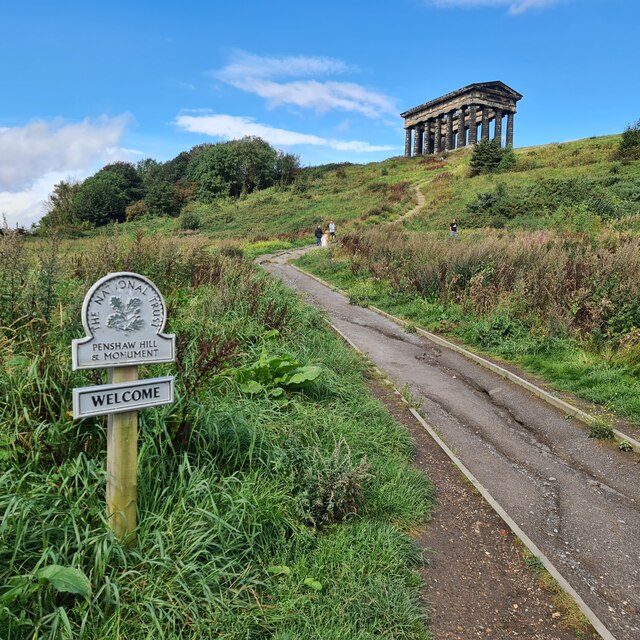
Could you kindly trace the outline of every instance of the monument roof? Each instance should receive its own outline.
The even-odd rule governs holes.
[[[523,96],[512,88],[500,81],[489,81],[491,82],[474,83],[466,86],[425,103],[417,106],[401,113],[401,117],[405,118],[410,116],[425,109],[436,107],[439,103],[445,103],[458,97],[476,90],[484,91],[506,95],[516,101],[521,99]]]

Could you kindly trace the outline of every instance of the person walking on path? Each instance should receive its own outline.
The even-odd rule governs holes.
[[[315,232],[316,243],[318,247],[319,246],[321,245],[321,241],[323,234],[322,226],[318,225]]]
[[[453,218],[449,226],[450,228],[450,237],[453,239],[458,239],[458,226],[457,222],[455,218]]]
[[[332,219],[329,223],[329,228],[328,226],[329,233],[329,237],[331,240],[335,240],[336,225],[334,221]]]

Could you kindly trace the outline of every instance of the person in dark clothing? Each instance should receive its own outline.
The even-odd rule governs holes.
[[[450,226],[450,236],[453,240],[458,238],[458,226],[457,222],[455,218],[453,218],[449,226]]]
[[[322,226],[318,225],[316,231],[315,230],[316,243],[319,247],[321,245],[321,241],[323,234]]]

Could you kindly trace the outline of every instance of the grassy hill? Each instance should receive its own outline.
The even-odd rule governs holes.
[[[622,162],[617,159],[619,135],[514,150],[518,162],[513,170],[503,174],[469,175],[470,149],[449,154],[443,171],[427,179],[424,189],[427,200],[422,213],[413,220],[410,229],[419,231],[446,230],[448,221],[454,216],[467,228],[491,227],[533,230],[538,229],[598,230],[607,226],[637,231],[640,227],[640,166],[638,162]]]
[[[210,203],[194,201],[186,205],[183,214],[195,214],[199,224],[198,234],[219,241],[257,242],[278,240],[282,243],[311,241],[316,226],[333,219],[342,231],[360,226],[369,226],[392,220],[403,214],[415,201],[415,194],[411,186],[423,179],[423,167],[399,158],[393,158],[383,162],[364,165],[327,165],[303,169],[294,185],[284,188],[275,186],[234,199],[222,198]],[[122,225],[123,230],[133,233],[143,232],[172,233],[180,229],[181,219],[164,218],[145,218]]]
[[[433,231],[447,232],[449,219],[456,217],[464,230],[488,227],[530,230],[551,229],[596,233],[606,228],[636,232],[640,230],[640,167],[638,162],[620,161],[615,157],[621,137],[616,135],[514,150],[518,164],[508,173],[471,176],[469,165],[472,150],[468,148],[445,154],[443,160],[434,157],[406,159],[398,157],[364,165],[327,165],[303,169],[293,185],[284,188],[276,186],[235,199],[222,198],[210,203],[191,201],[182,212],[196,216],[199,224],[198,234],[218,241],[248,243],[270,241],[299,244],[311,240],[316,225],[335,220],[341,235],[348,231],[367,228],[399,219],[416,204],[414,186],[419,185],[427,200],[421,212],[403,225],[406,230],[418,232]],[[166,217],[145,217],[121,226],[127,232],[174,234],[181,231],[181,219]]]

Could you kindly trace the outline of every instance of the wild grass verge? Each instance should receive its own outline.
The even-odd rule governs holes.
[[[25,257],[19,283],[2,282],[0,356],[2,362],[0,424],[0,635],[8,640],[86,638],[138,640],[144,638],[299,638],[372,639],[429,638],[419,597],[420,554],[406,533],[426,518],[431,505],[426,480],[410,466],[411,443],[407,434],[367,392],[360,363],[326,328],[320,316],[233,251],[214,255],[199,241],[182,245],[140,237],[132,242],[96,241],[91,254],[63,256],[52,246],[48,257]],[[70,338],[81,336],[80,307],[88,286],[106,271],[127,269],[149,276],[165,295],[169,312],[168,330],[181,338],[177,364],[142,367],[141,377],[178,372],[175,404],[141,413],[138,474],[139,520],[136,549],[121,547],[108,529],[104,512],[105,419],[70,420],[72,387],[102,382],[101,373],[70,372]],[[1,245],[23,261],[21,245]],[[45,268],[48,260],[56,260],[56,269]],[[48,297],[39,297],[44,281]],[[3,236],[0,243],[21,241]]]

